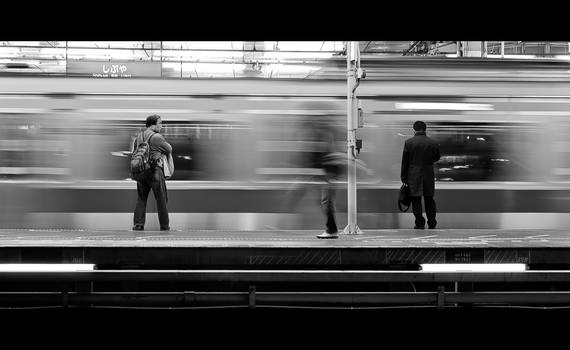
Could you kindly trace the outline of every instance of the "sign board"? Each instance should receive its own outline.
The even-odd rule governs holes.
[[[120,61],[70,61],[67,62],[67,74],[72,75],[78,75],[105,78],[120,78],[143,77],[161,77],[162,64],[159,62],[142,62]]]

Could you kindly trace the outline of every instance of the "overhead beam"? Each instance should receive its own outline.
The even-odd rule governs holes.
[[[548,270],[516,272],[448,272],[403,271],[335,270],[192,270],[96,270],[94,271],[68,272],[0,272],[0,279],[4,282],[95,282],[143,281],[194,282],[315,282],[371,283],[380,282],[570,282],[570,270]]]

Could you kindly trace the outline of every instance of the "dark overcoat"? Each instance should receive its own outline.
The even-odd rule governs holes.
[[[416,132],[415,136],[406,140],[405,143],[402,157],[401,174],[401,181],[409,186],[411,196],[434,196],[435,188],[435,177],[433,164],[440,159],[439,145],[432,139],[426,136],[425,132]]]

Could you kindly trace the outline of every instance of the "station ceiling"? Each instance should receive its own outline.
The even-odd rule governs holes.
[[[0,41],[0,72],[30,72],[34,71],[50,74],[67,74],[70,63],[76,66],[88,62],[102,63],[144,62],[160,64],[161,77],[196,78],[235,78],[248,77],[271,78],[309,78],[314,77],[327,70],[335,73],[339,66],[338,62],[345,59],[345,42],[341,41]],[[373,58],[410,56],[473,57],[504,57],[508,55],[519,57],[555,58],[561,56],[566,59],[570,58],[568,42],[527,42],[521,41],[499,42],[459,42],[459,52],[457,41],[359,41],[361,57]]]

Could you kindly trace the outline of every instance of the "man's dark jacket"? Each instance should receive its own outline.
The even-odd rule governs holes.
[[[405,143],[402,157],[401,176],[401,181],[409,186],[411,196],[434,196],[435,189],[434,170],[433,163],[440,159],[439,145],[432,139],[428,137],[424,131],[417,131],[415,136],[406,140]]]

